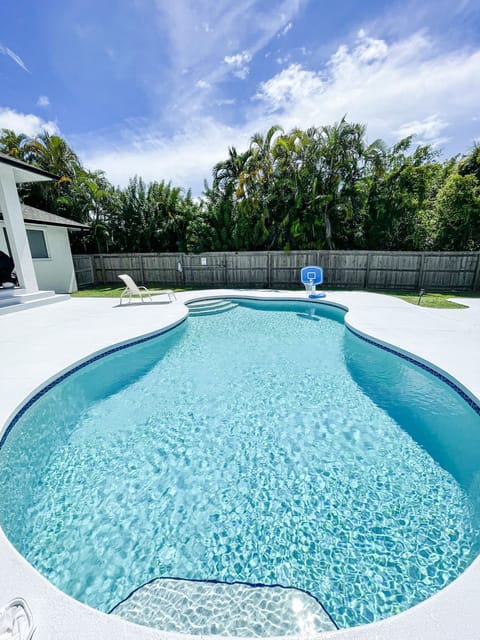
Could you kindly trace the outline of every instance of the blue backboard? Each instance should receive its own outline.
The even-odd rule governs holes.
[[[323,283],[323,268],[316,266],[306,266],[301,269],[301,280],[302,284],[306,285],[317,285]]]

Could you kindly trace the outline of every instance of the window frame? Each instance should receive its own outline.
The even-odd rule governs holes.
[[[26,227],[26,231],[27,239],[29,246],[30,252],[32,256],[32,260],[37,261],[52,261],[51,255],[50,248],[48,243],[47,236],[44,229],[40,228],[34,228],[30,227],[30,228]],[[33,256],[32,248],[30,242],[29,236],[29,232],[39,232],[42,234],[44,246],[45,246],[46,256],[38,257]]]

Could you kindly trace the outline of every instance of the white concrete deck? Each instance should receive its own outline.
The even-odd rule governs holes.
[[[178,294],[178,303],[166,304],[164,296],[152,303],[125,305],[120,309],[116,299],[71,299],[56,305],[41,307],[0,317],[1,353],[0,416],[0,436],[13,415],[39,387],[76,363],[110,346],[172,326],[185,318],[188,312],[183,303],[192,300],[227,296],[306,300],[305,292],[207,290]],[[442,369],[457,380],[472,395],[480,399],[480,299],[466,299],[469,309],[437,310],[417,307],[391,297],[361,292],[331,292],[324,301],[339,304],[349,309],[345,322],[357,331],[416,355]],[[0,608],[15,596],[23,596],[30,603],[37,629],[35,640],[77,639],[82,640],[149,640],[186,637],[136,626],[118,618],[93,610],[59,591],[29,565],[10,544],[0,528]],[[480,589],[480,557],[463,574],[435,596],[399,615],[377,623],[317,636],[337,640],[475,640],[480,639],[480,609],[477,602]]]

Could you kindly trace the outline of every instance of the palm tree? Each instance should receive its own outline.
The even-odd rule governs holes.
[[[283,132],[280,126],[274,125],[267,132],[265,136],[257,133],[252,136],[244,167],[240,179],[238,193],[242,198],[239,207],[242,213],[243,233],[246,237],[247,242],[254,248],[258,249],[265,248],[271,249],[275,243],[278,234],[274,223],[275,217],[275,205],[273,187],[276,179],[275,172],[275,160],[273,151],[275,146],[274,136],[279,132]]]
[[[480,184],[480,143],[476,141],[473,145],[472,150],[459,162],[458,169],[460,175],[465,176],[471,174],[475,175]]]
[[[65,206],[64,198],[72,198],[72,187],[77,175],[83,171],[78,157],[63,138],[45,131],[29,141],[24,145],[25,154],[23,159],[59,177],[57,182],[27,184],[23,190],[23,199],[25,203],[55,213],[60,213],[61,208]]]
[[[65,181],[73,180],[77,172],[82,169],[79,158],[64,139],[56,135],[52,135],[44,131],[28,143],[27,148],[27,152],[28,160],[43,169],[57,175]]]
[[[229,158],[216,164],[213,169],[213,179],[212,190],[225,193],[230,190],[232,183],[234,186],[234,191],[238,191],[239,182],[247,160],[249,155],[248,152],[238,153],[235,147],[229,147]]]
[[[28,141],[28,137],[24,133],[16,134],[12,129],[2,128],[0,136],[0,151],[18,159],[23,160],[25,155],[25,147]]]
[[[276,140],[273,148],[274,166],[274,173],[273,194],[271,202],[275,210],[273,222],[276,228],[276,236],[275,241],[279,247],[287,249],[295,248],[297,243],[301,244],[301,248],[309,248],[309,243],[304,241],[306,226],[305,221],[310,212],[308,204],[309,180],[305,179],[305,166],[306,155],[310,140],[308,133],[297,128],[286,134],[280,135]],[[309,241],[316,247],[315,229],[309,237]]]
[[[365,130],[364,125],[347,123],[344,116],[340,122],[333,125],[325,126],[320,129],[319,146],[319,164],[316,177],[321,185],[321,191],[317,197],[322,201],[322,212],[325,228],[325,237],[329,249],[334,249],[334,231],[340,232],[340,222],[351,216],[353,210],[355,191],[355,185],[361,174],[361,169],[365,146],[364,142]]]

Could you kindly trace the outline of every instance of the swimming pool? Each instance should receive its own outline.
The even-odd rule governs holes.
[[[320,599],[341,627],[387,616],[433,593],[463,570],[476,554],[477,508],[473,499],[477,464],[465,443],[478,429],[478,415],[451,389],[412,365],[365,343],[343,328],[341,313],[304,304],[243,303],[221,316],[193,318],[175,331],[92,364],[56,385],[23,415],[2,447],[2,485],[16,493],[8,505],[2,504],[2,525],[14,544],[46,576],[70,594],[106,611],[138,585],[157,576],[284,584],[306,590]],[[452,442],[452,415],[455,419],[455,435]]]

